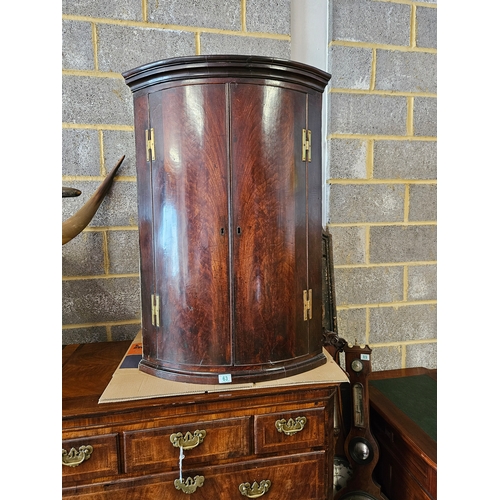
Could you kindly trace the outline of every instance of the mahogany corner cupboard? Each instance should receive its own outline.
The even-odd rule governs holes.
[[[322,95],[330,75],[316,68],[298,62],[257,56],[216,55],[175,58],[149,63],[122,74],[133,93],[140,239],[143,354],[139,370],[167,379],[195,383],[253,382],[280,378],[309,370],[326,362],[322,349],[322,193],[321,178],[322,133],[321,129]]]

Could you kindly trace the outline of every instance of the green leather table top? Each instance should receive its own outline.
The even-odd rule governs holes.
[[[416,375],[414,376],[376,380],[371,380],[369,383],[385,395],[396,406],[411,419],[437,443],[437,381],[427,375]]]

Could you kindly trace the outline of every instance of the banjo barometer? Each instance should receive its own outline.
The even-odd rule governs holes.
[[[368,379],[371,372],[371,350],[368,345],[360,346],[355,341],[355,345],[346,344],[343,348],[345,355],[345,366],[350,380],[351,410],[351,427],[344,444],[344,452],[349,464],[345,464],[353,478],[336,494],[335,500],[388,500],[381,492],[380,486],[373,480],[373,470],[377,463],[379,455],[378,445],[370,430],[369,421],[369,404]]]

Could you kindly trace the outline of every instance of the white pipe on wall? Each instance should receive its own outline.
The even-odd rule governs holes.
[[[291,59],[300,62],[313,66],[328,72],[328,10],[329,0],[291,0]],[[323,132],[322,145],[322,188],[323,192],[322,215],[322,224],[326,227],[328,210],[329,192],[326,181],[329,176],[328,171],[327,140],[326,142],[327,127],[328,91],[326,88],[323,98],[322,123]]]

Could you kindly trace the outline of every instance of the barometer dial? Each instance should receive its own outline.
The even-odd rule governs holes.
[[[354,372],[361,372],[363,369],[363,363],[358,359],[354,359],[351,363],[351,367]]]

